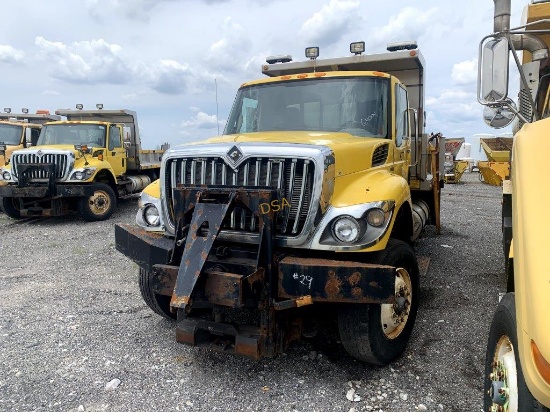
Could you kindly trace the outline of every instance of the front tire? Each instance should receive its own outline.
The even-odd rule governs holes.
[[[497,308],[490,328],[485,361],[484,396],[484,411],[496,410],[508,402],[508,412],[544,412],[548,410],[537,401],[530,392],[526,384],[523,372],[520,365],[518,350],[517,330],[515,306],[515,293],[507,293],[502,299]],[[500,388],[503,393],[499,393]]]
[[[87,221],[102,221],[108,219],[113,213],[116,206],[116,197],[112,188],[106,183],[97,182],[93,184],[94,192],[91,196],[80,199],[79,204],[79,212],[82,218]]]
[[[168,319],[176,319],[176,313],[172,313],[170,309],[170,297],[168,296],[156,294],[154,291],[154,287],[153,278],[150,272],[149,272],[141,268],[139,270],[139,286],[142,298],[149,307],[151,309],[156,313],[161,316]]]
[[[413,249],[403,241],[391,239],[385,249],[377,253],[374,263],[392,266],[397,269],[395,291],[397,303],[393,304],[352,304],[344,306],[338,312],[338,325],[342,344],[347,352],[354,358],[367,363],[380,366],[388,364],[402,355],[411,336],[418,308],[419,294],[419,273],[418,264]]]
[[[18,199],[9,197],[0,198],[0,208],[5,214],[14,219],[21,219],[21,216],[19,207],[19,203]]]

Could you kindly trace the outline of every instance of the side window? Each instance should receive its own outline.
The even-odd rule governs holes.
[[[407,92],[401,85],[397,84],[395,92],[396,100],[396,122],[396,146],[401,146],[403,142],[403,137],[407,137],[409,134],[408,109],[408,99]]]
[[[122,146],[121,135],[119,127],[115,125],[111,126],[110,126],[108,150],[112,150],[116,147],[120,147]]]

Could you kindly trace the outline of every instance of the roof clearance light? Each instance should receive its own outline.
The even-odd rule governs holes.
[[[76,104],[76,109],[81,110],[83,109],[83,104]]]
[[[37,114],[49,115],[51,111],[43,109],[39,109],[36,111],[36,115]]]
[[[11,114],[11,108],[4,108],[4,112],[9,114],[10,112]]]
[[[28,108],[22,108],[22,113],[27,114],[28,114],[29,110]]]
[[[309,47],[305,49],[305,56],[308,58],[312,60],[315,60],[319,55],[319,47]]]
[[[389,43],[387,46],[387,50],[391,52],[403,50],[413,50],[417,48],[418,47],[416,41],[407,41],[403,42]]]
[[[103,104],[96,104],[96,108],[99,110],[103,109]]]
[[[277,55],[273,56],[270,56],[266,57],[266,61],[268,64],[283,63],[287,63],[292,61],[292,56],[290,55]]]
[[[356,55],[358,55],[362,54],[365,50],[365,42],[363,41],[359,42],[356,42],[350,43],[350,52]]]

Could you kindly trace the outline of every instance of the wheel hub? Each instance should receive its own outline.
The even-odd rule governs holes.
[[[107,194],[103,192],[96,192],[90,197],[89,202],[91,211],[97,214],[104,213],[109,207],[110,200]]]
[[[401,334],[407,323],[409,315],[412,299],[412,283],[408,272],[402,268],[398,268],[397,271],[395,287],[395,303],[391,304],[385,304],[381,305],[381,320],[384,333],[388,339],[394,339]]]
[[[518,406],[517,372],[513,346],[507,336],[502,336],[496,345],[491,372],[489,376],[491,383],[488,394],[492,402],[488,412],[518,412]]]

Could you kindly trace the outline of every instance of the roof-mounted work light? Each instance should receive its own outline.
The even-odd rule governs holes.
[[[319,47],[309,47],[305,49],[305,56],[308,58],[312,60],[315,60],[319,55]]]
[[[350,52],[356,55],[361,55],[365,50],[365,42],[363,41],[359,42],[354,42],[350,43]]]
[[[96,108],[99,110],[103,109],[103,104],[96,104]]]
[[[29,110],[28,108],[22,108],[22,113],[24,114],[28,114]]]
[[[78,110],[82,110],[83,108],[83,104],[76,104],[76,109]]]
[[[11,108],[4,108],[4,112],[9,114],[10,112],[11,114]]]

